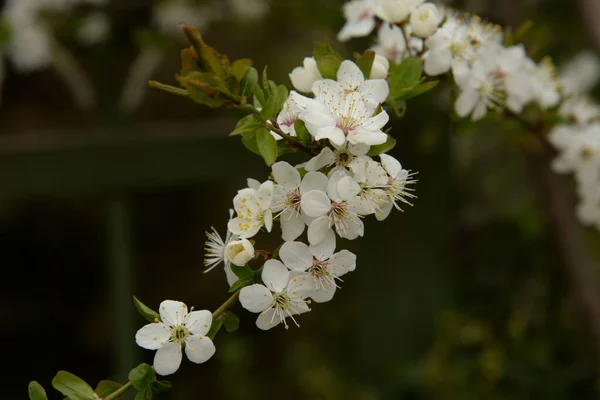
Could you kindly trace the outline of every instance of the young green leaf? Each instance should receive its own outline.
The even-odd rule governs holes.
[[[236,60],[232,63],[231,69],[232,74],[239,83],[242,79],[246,73],[247,68],[252,66],[252,60],[247,58],[244,58]]]
[[[420,82],[422,73],[422,63],[420,59],[415,57],[409,57],[404,59],[401,64],[390,68],[389,78],[390,96],[395,99],[400,97],[406,90],[412,88]]]
[[[197,61],[198,63],[198,55],[192,46],[191,47],[181,50],[180,54],[181,64],[181,70],[180,72],[182,76],[190,72],[197,70],[198,66]]]
[[[254,282],[254,280],[252,279],[239,279],[232,285],[228,292],[231,293],[233,293],[242,288]]]
[[[64,395],[70,400],[95,400],[96,398],[93,389],[82,379],[66,371],[59,371],[53,379],[52,384],[53,387]]]
[[[396,143],[396,138],[395,140],[392,136],[388,135],[386,142],[382,144],[373,146],[370,149],[370,150],[367,155],[370,156],[376,156],[387,152],[391,150],[395,147]]]
[[[364,75],[365,79],[369,79],[376,54],[374,50],[369,50],[363,54],[357,59],[356,63]]]
[[[154,370],[149,364],[142,363],[132,369],[129,373],[128,378],[132,383],[133,387],[138,391],[140,391],[151,388],[154,382],[156,382],[156,375]]]
[[[240,279],[252,279],[253,277],[253,271],[249,267],[245,266],[242,267],[231,264],[230,266],[233,273]]]
[[[227,332],[233,332],[239,329],[239,317],[232,312],[228,311],[224,319],[224,326]]]
[[[103,398],[109,395],[117,390],[123,386],[120,383],[108,380],[103,380],[98,383],[98,384],[95,390],[94,391],[98,397]]]
[[[135,296],[133,296],[133,301],[136,308],[142,317],[143,317],[147,320],[152,323],[156,322],[156,320],[160,320],[160,317],[158,313],[148,307],[143,303]]]
[[[35,381],[31,381],[28,386],[28,391],[29,399],[32,400],[48,400],[47,397],[46,393],[44,389],[39,383]]]
[[[439,81],[431,81],[427,82],[421,83],[408,90],[400,96],[401,99],[406,100],[420,95],[435,88],[438,85]]]
[[[313,53],[313,58],[317,61],[324,57],[330,56],[339,59],[341,63],[343,59],[340,54],[335,51],[330,45],[329,43],[316,42],[314,46]]]
[[[260,119],[256,114],[249,114],[238,121],[238,122],[234,130],[228,135],[231,136],[242,135],[256,132],[259,128],[263,127],[263,123]]]
[[[241,140],[243,145],[250,151],[255,154],[260,155],[261,155],[260,150],[259,152],[257,143],[256,139],[256,136],[254,132],[247,132],[249,133],[242,134],[242,138]]]
[[[258,73],[256,69],[252,67],[248,66],[245,71],[245,73],[242,78],[240,84],[240,96],[248,96],[254,93],[258,80]]]
[[[261,128],[256,131],[256,141],[258,149],[266,164],[270,166],[274,164],[278,156],[278,149],[277,142],[271,133],[265,128]]]
[[[303,120],[298,119],[294,124],[294,129],[300,142],[305,145],[310,145],[312,142],[312,137],[308,131]]]
[[[134,400],[151,400],[154,398],[154,394],[151,386],[138,392],[135,397]]]
[[[320,58],[317,62],[317,66],[323,78],[328,79],[337,79],[337,72],[342,62],[340,58],[333,56],[328,55]]]
[[[196,30],[186,26],[183,27],[184,32],[199,55],[202,60],[207,71],[212,73],[223,82],[225,82],[226,78],[230,73],[231,68],[227,57],[221,54],[205,43],[202,37]]]

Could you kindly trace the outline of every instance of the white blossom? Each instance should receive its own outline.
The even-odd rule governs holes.
[[[400,23],[405,21],[417,6],[418,6],[426,0],[380,0],[376,13],[378,17],[387,22],[392,23]]]
[[[340,252],[333,254],[335,249],[335,235],[332,234],[328,239],[324,240],[323,244],[319,246],[309,246],[301,242],[286,242],[280,249],[279,256],[286,267],[292,270],[292,275],[305,284],[307,292],[307,297],[312,298],[315,302],[320,303],[330,301],[333,297],[337,288],[339,287],[337,282],[341,281],[340,277],[356,268],[356,256],[348,250],[341,250]]]
[[[249,261],[253,259],[255,254],[253,245],[248,239],[242,238],[239,240],[235,240],[228,243],[225,249],[225,256],[228,261],[233,264],[237,266],[245,266]]]
[[[337,146],[333,145],[333,150],[328,147],[323,148],[319,154],[309,160],[306,164],[305,169],[308,171],[316,171],[321,169],[321,168],[333,166],[340,167],[346,167],[356,159],[367,154],[370,148],[370,146],[361,143],[355,144],[348,142],[342,146]]]
[[[294,91],[291,91],[281,110],[277,118],[277,123],[280,129],[285,133],[296,138],[297,134],[294,125],[297,120],[300,119],[300,115],[306,111],[307,98]],[[276,140],[280,140],[283,138],[274,132],[272,134]]]
[[[424,3],[419,6],[411,13],[409,22],[412,29],[412,33],[417,36],[425,39],[435,33],[442,19],[442,17],[436,6],[432,3]]]
[[[387,189],[388,201],[380,205],[380,210],[377,210],[376,217],[379,220],[384,220],[388,216],[392,206],[401,211],[403,210],[398,203],[402,203],[413,206],[409,199],[417,197],[412,192],[415,190],[407,186],[415,183],[414,174],[404,169],[398,160],[393,157],[386,154],[381,154],[380,157],[382,166],[389,175]]]
[[[455,111],[461,117],[465,117],[471,114],[472,121],[476,121],[481,119],[486,115],[488,108],[497,108],[502,106],[504,101],[503,95],[501,89],[501,83],[496,75],[492,74],[483,61],[477,60],[470,69],[464,63],[456,67],[454,73],[455,80],[460,90],[460,93],[455,104]]]
[[[386,79],[388,74],[389,68],[389,62],[387,58],[381,55],[377,54],[376,53],[370,73],[369,79]]]
[[[303,66],[299,66],[293,69],[289,76],[293,86],[297,90],[304,93],[308,93],[311,92],[314,82],[322,79],[322,75],[318,69],[316,61],[313,57],[306,57],[303,61]]]
[[[272,227],[272,213],[270,209],[272,201],[273,185],[272,181],[266,181],[260,185],[259,189],[249,188],[240,190],[233,200],[234,208],[238,216],[229,221],[228,228],[231,232],[243,238],[251,238],[264,226],[269,233]]]
[[[308,172],[302,179],[298,170],[286,162],[276,162],[272,167],[273,175],[276,183],[273,189],[273,197],[271,210],[279,215],[282,231],[282,238],[286,241],[294,240],[304,232],[305,226],[305,217],[302,211],[301,204],[301,199],[304,193],[313,190],[318,190],[323,192],[327,189],[328,180],[326,176],[319,172]]]
[[[597,84],[600,77],[600,59],[597,54],[587,51],[580,53],[575,57],[561,67],[559,77],[560,82],[563,89],[567,94],[576,95],[586,93],[592,89]]]
[[[157,350],[154,359],[154,369],[156,373],[163,376],[172,374],[178,370],[182,359],[182,348],[185,348],[185,353],[188,359],[195,363],[204,363],[214,355],[215,347],[211,339],[206,336],[212,323],[212,315],[210,311],[206,310],[188,312],[187,306],[182,302],[166,300],[160,304],[159,311],[161,322],[157,322],[146,325],[137,331],[135,338],[138,346],[151,350]]]
[[[251,312],[260,313],[255,323],[260,329],[267,330],[281,323],[288,329],[286,318],[290,318],[295,324],[299,326],[294,316],[310,310],[305,300],[307,291],[302,281],[292,277],[289,270],[278,260],[267,260],[264,265],[262,272],[262,278],[264,285],[254,284],[241,289],[239,298],[242,306]]]
[[[460,23],[453,19],[449,19],[431,36],[425,42],[425,46],[429,49],[424,55],[425,62],[424,65],[424,70],[427,75],[434,76],[448,72],[452,67],[463,62],[469,62],[473,60],[475,53],[472,43],[469,37],[469,31],[466,25]]]
[[[238,280],[237,276],[233,272],[230,265],[232,261],[228,255],[227,250],[228,245],[233,242],[238,240],[238,236],[233,234],[227,229],[225,239],[223,239],[213,226],[210,232],[206,232],[207,240],[205,243],[205,248],[206,253],[204,261],[204,264],[207,268],[205,273],[210,271],[223,262],[228,283],[230,286]],[[230,209],[230,221],[233,217],[233,210]],[[235,264],[241,266],[245,264]]]
[[[377,42],[371,49],[389,60],[399,63],[410,54],[407,49],[406,41],[402,32],[398,26],[385,23],[378,29]],[[420,52],[423,47],[423,40],[415,37],[410,37],[410,43],[411,51],[416,52]]]
[[[342,42],[354,37],[361,37],[366,36],[371,33],[375,26],[375,11],[377,7],[378,0],[352,0],[344,4],[344,15],[347,21],[338,34],[337,39]]]

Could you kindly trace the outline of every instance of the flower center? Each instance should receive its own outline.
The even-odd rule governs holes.
[[[313,259],[313,263],[308,271],[314,280],[315,284],[317,290],[326,290],[333,285],[337,287],[337,285],[335,282],[335,278],[329,271],[328,266],[329,262],[315,259]]]
[[[299,213],[300,209],[300,205],[301,197],[300,190],[301,189],[297,188],[294,190],[289,192],[286,198],[285,203],[285,208],[294,210],[294,211]]]
[[[184,343],[186,338],[192,334],[189,331],[186,327],[182,325],[174,326],[171,330],[171,339],[175,342],[180,344]]]
[[[345,150],[340,150],[336,152],[337,163],[335,163],[339,166],[343,166],[346,167],[355,157],[351,154],[349,153]]]

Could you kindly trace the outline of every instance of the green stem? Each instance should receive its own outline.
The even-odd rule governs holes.
[[[400,24],[399,26],[401,30],[406,43],[406,48],[408,53],[410,57],[414,56],[410,44],[410,38],[406,30],[405,25],[406,24]]]
[[[104,398],[102,399],[105,400],[111,400],[116,399],[133,387],[131,380],[124,385],[122,386],[117,390]]]
[[[214,320],[221,315],[225,313],[228,309],[232,307],[238,299],[240,292],[240,290],[238,290],[216,310],[214,311],[212,315]]]
[[[281,137],[292,146],[306,152],[311,155],[316,155],[313,150],[305,146],[299,141],[293,137],[285,133],[280,129],[275,121],[270,121],[272,125],[266,124],[265,125],[266,128],[274,132]]]

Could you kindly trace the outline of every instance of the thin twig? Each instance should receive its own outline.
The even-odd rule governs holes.
[[[301,150],[306,152],[311,155],[316,155],[316,153],[311,149],[302,144],[302,143],[293,137],[287,134],[280,129],[276,121],[270,121],[270,125],[266,125],[266,128],[274,132],[281,137],[293,147]]]
[[[411,48],[410,42],[410,38],[408,33],[406,30],[405,24],[400,24],[399,26],[403,34],[404,40],[405,38],[407,53],[408,51],[409,56],[414,56],[413,52]]]
[[[107,396],[102,399],[105,400],[113,400],[118,398],[126,392],[133,387],[131,380],[114,392]]]
[[[216,310],[214,311],[212,315],[214,321],[217,317],[218,317],[223,314],[230,308],[235,304],[238,299],[240,292],[240,290],[238,290],[228,299]]]

